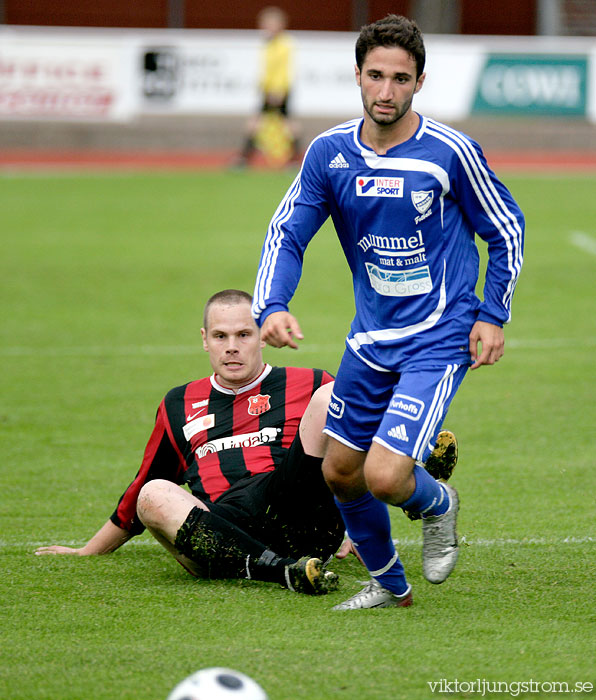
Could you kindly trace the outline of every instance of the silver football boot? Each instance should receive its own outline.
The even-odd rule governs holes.
[[[360,609],[382,608],[391,607],[407,607],[413,604],[412,590],[410,585],[405,593],[399,596],[386,589],[375,579],[371,578],[365,585],[363,589],[347,600],[333,607],[332,610],[338,611]]]
[[[456,490],[445,482],[442,486],[447,490],[450,501],[449,509],[443,514],[438,516],[429,516],[422,519],[423,548],[422,552],[423,560],[423,572],[426,579],[430,582],[436,584],[442,583],[452,572],[457,562],[459,551],[456,529],[456,523],[459,506],[459,498]]]

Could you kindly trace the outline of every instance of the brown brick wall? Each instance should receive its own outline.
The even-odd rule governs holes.
[[[190,28],[212,28],[239,29],[254,28],[256,14],[265,4],[277,4],[288,12],[290,19],[290,28],[297,30],[323,30],[352,31],[365,22],[380,18],[390,12],[414,16],[417,5],[416,0],[331,0],[314,4],[300,0],[244,0],[240,3],[235,0],[144,0],[140,2],[123,2],[119,0],[96,0],[92,3],[70,0],[0,0],[1,21],[7,24],[58,26],[145,27],[152,28],[169,26],[172,17],[181,17],[183,26]],[[461,32],[467,34],[534,34],[536,25],[536,0],[460,0],[459,24]]]
[[[532,35],[536,33],[536,3],[531,1],[509,0],[461,0],[461,22],[460,29],[462,34],[515,35]]]
[[[4,23],[18,25],[63,26],[120,27],[158,28],[167,26],[168,0],[144,0],[138,3],[119,0],[98,0],[94,2],[83,2],[79,0],[21,0],[4,0]]]

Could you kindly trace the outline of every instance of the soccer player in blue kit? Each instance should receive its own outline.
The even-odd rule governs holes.
[[[480,147],[464,134],[415,112],[411,101],[424,84],[425,47],[416,23],[392,14],[363,28],[356,43],[356,77],[364,108],[363,118],[341,124],[316,137],[307,150],[301,170],[272,218],[263,247],[254,293],[253,314],[262,329],[262,338],[271,345],[295,347],[303,332],[287,308],[300,278],[304,249],[330,215],[353,276],[356,309],[333,391],[324,431],[329,437],[322,473],[336,498],[348,534],[372,577],[364,589],[334,609],[338,610],[411,605],[412,594],[392,539],[387,504],[422,516],[424,578],[433,583],[442,583],[454,569],[458,555],[456,521],[459,504],[456,489],[435,479],[423,468],[450,404],[468,369],[496,363],[504,353],[503,325],[509,321],[512,296],[522,264],[524,217],[513,197],[488,166]],[[483,302],[474,294],[480,266],[475,233],[489,245]]]

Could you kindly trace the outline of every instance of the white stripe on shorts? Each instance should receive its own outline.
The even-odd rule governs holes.
[[[453,378],[460,366],[455,364],[448,365],[442,378],[436,387],[431,406],[419,435],[415,444],[412,456],[415,460],[422,460],[426,446],[430,441],[443,414],[445,404],[451,395],[453,388]]]

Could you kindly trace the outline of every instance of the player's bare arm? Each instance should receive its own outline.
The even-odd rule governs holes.
[[[271,346],[279,348],[287,346],[297,350],[298,346],[296,339],[300,340],[304,337],[297,320],[290,312],[281,311],[272,313],[265,319],[261,331],[261,339]]]
[[[78,548],[59,545],[54,545],[39,547],[35,552],[36,555],[49,555],[62,554],[83,556],[105,554],[113,552],[121,546],[131,538],[131,534],[127,531],[122,529],[116,525],[109,519],[92,538],[82,547]]]
[[[504,354],[504,333],[501,327],[487,322],[477,321],[472,328],[469,338],[470,353],[472,358],[473,364],[470,366],[472,370],[484,365],[491,365],[497,362]]]

